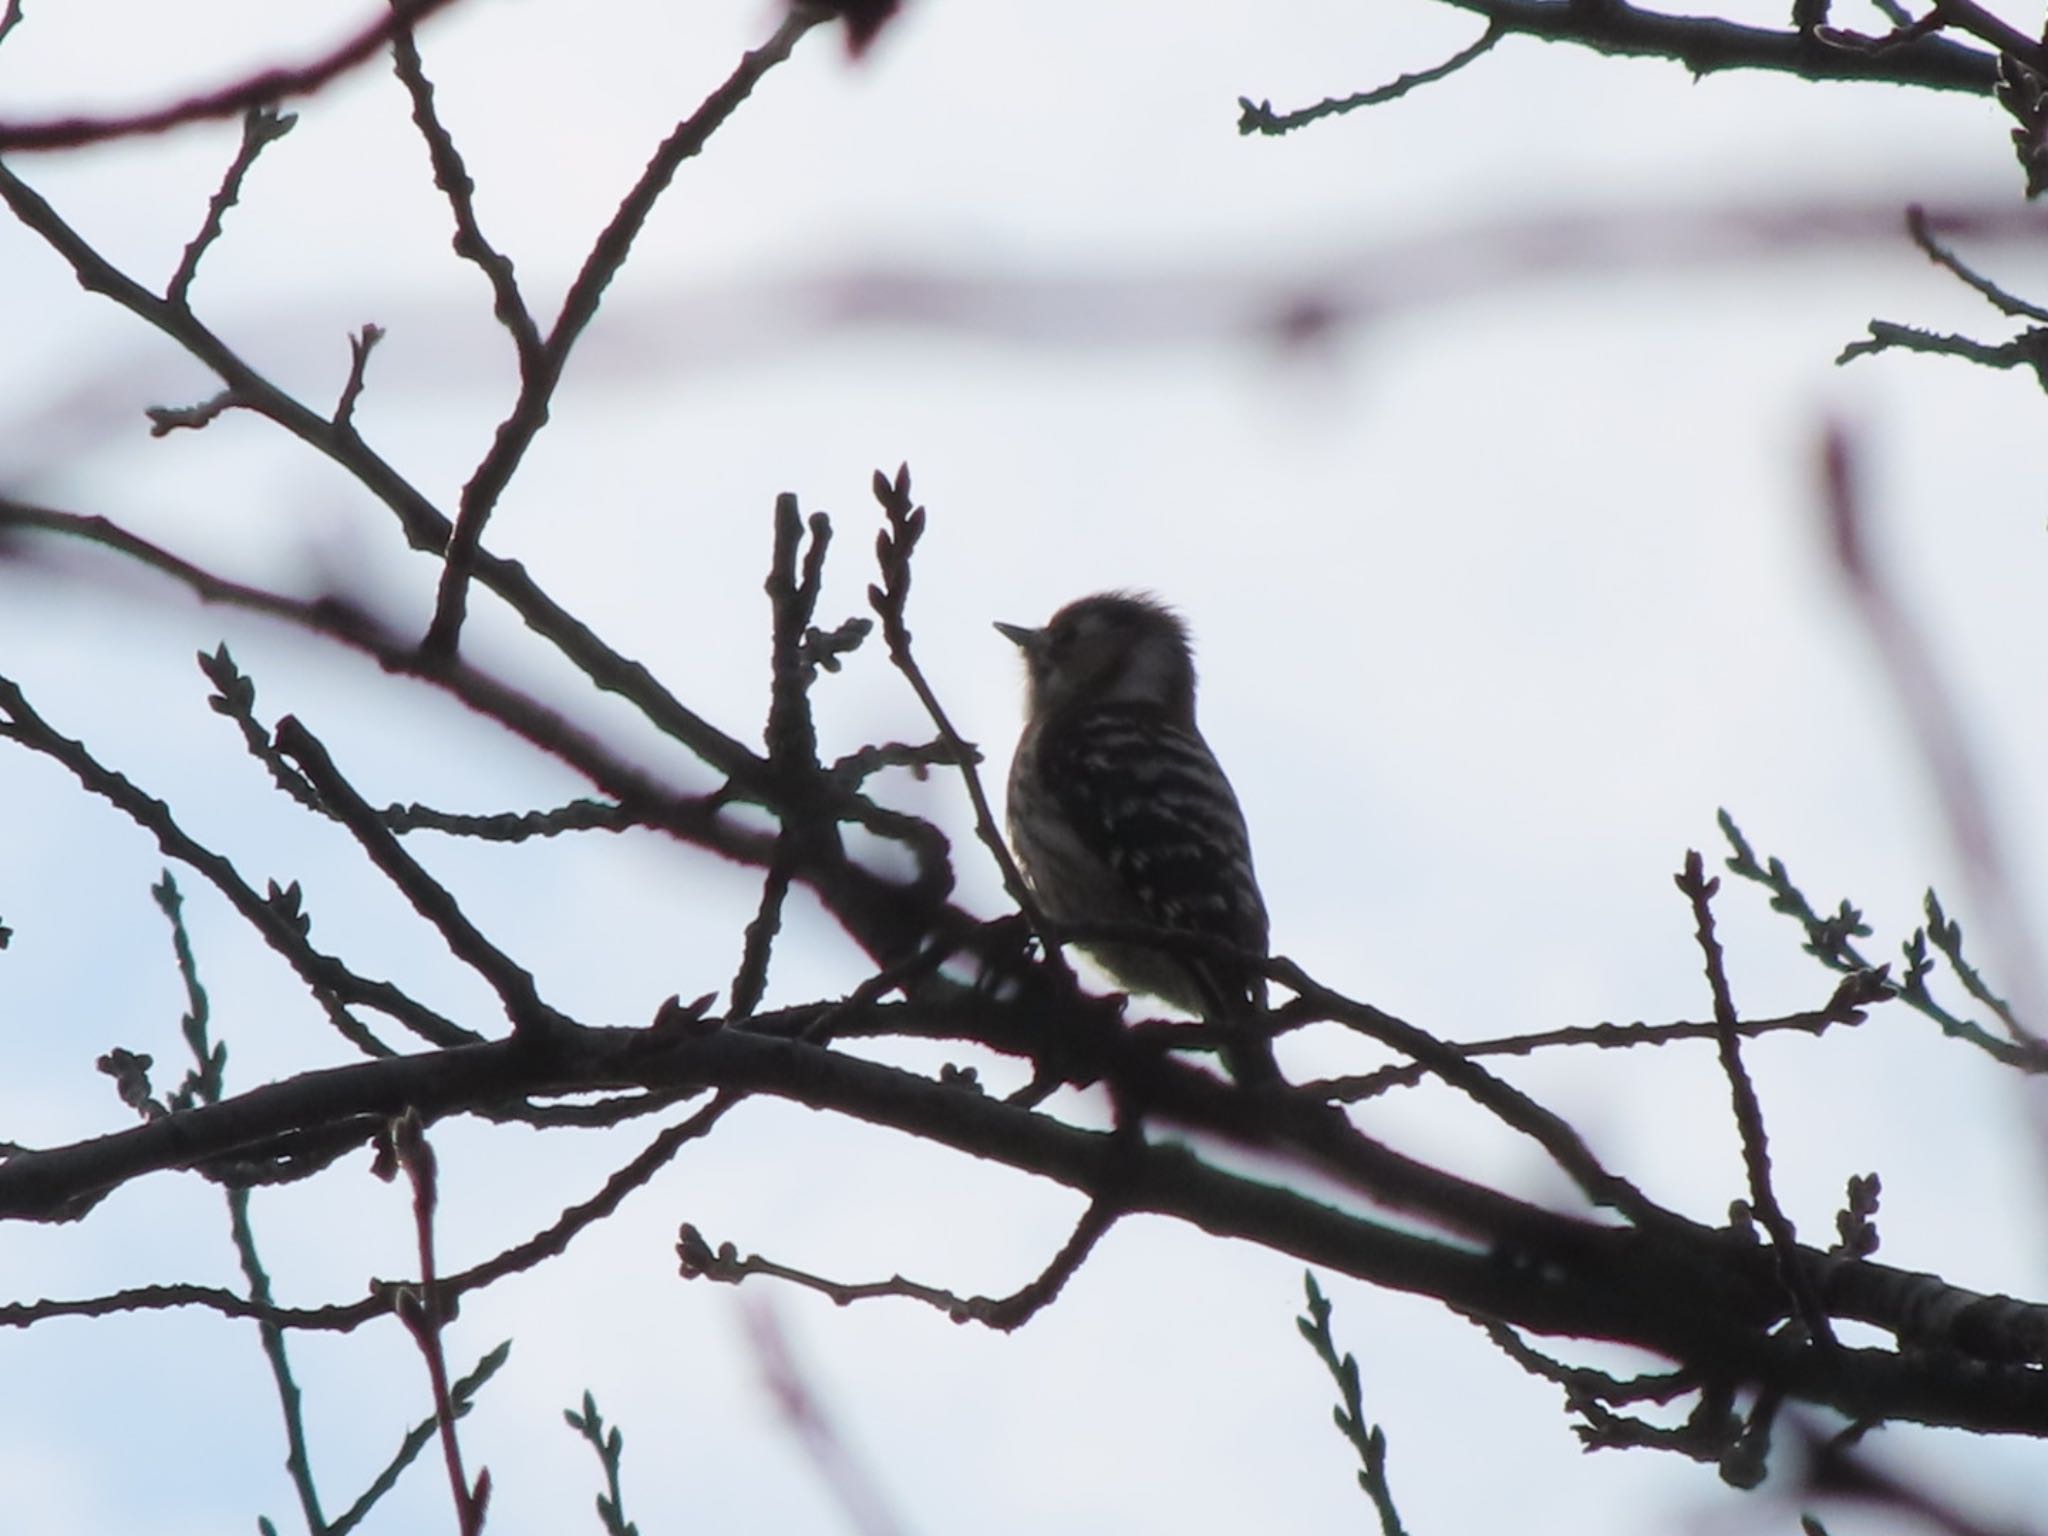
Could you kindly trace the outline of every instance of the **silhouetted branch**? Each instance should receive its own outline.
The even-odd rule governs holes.
[[[221,234],[226,213],[238,201],[243,181],[265,147],[286,135],[298,121],[295,116],[266,106],[250,108],[245,115],[240,148],[211,200],[200,231],[186,247],[166,290],[166,300],[175,307],[187,307],[190,288],[205,252]]]
[[[1758,69],[1791,73],[1813,80],[1866,81],[1989,94],[1996,77],[1996,56],[1935,35],[1883,50],[1828,48],[1799,31],[1753,27],[1711,16],[1677,15],[1644,9],[1621,0],[1443,0],[1444,4],[1488,18],[1489,23],[1514,34],[1577,45],[1608,56],[1662,57],[1677,62],[1697,77],[1731,69]],[[2021,38],[2022,57],[2037,58],[2039,45]],[[2001,49],[2009,27],[1996,30]]]
[[[1296,1320],[1298,1329],[1338,1386],[1341,1404],[1333,1412],[1334,1421],[1358,1455],[1361,1464],[1357,1476],[1362,1491],[1373,1501],[1383,1536],[1406,1536],[1386,1474],[1387,1440],[1382,1427],[1365,1423],[1360,1376],[1355,1356],[1339,1350],[1330,1327],[1332,1307],[1317,1284],[1312,1271],[1303,1272],[1308,1312]]]
[[[1733,851],[1724,864],[1733,873],[1771,891],[1770,908],[1795,918],[1807,933],[1803,948],[1832,970],[1848,973],[1871,972],[1871,967],[1851,940],[1872,935],[1859,910],[1845,899],[1833,916],[1821,917],[1791,878],[1782,860],[1774,856],[1762,864],[1726,809],[1718,813],[1719,824]],[[1903,945],[1907,966],[1895,988],[1897,998],[1936,1022],[1947,1035],[1962,1039],[2006,1065],[2029,1071],[2048,1070],[2048,1059],[1987,1033],[1981,1026],[1942,1007],[1926,989],[1925,978],[1932,966],[1923,929]],[[1877,967],[1874,974],[1884,975],[1888,968]]]
[[[544,1039],[549,1032],[570,1026],[569,1019],[540,998],[532,974],[482,934],[461,910],[453,895],[418,864],[336,767],[322,743],[293,715],[279,721],[274,736],[279,753],[297,764],[330,812],[352,833],[370,859],[401,892],[416,912],[441,934],[452,955],[475,972],[497,993],[517,1038]]]
[[[186,123],[232,116],[316,89],[375,55],[392,36],[412,28],[451,0],[390,0],[390,11],[323,56],[303,66],[270,68],[221,88],[157,108],[116,116],[75,116],[39,121],[0,122],[0,152],[70,148],[109,139],[161,132]],[[8,26],[20,18],[18,8],[10,8]]]
[[[439,1283],[434,1245],[434,1216],[438,1201],[437,1162],[418,1116],[409,1110],[392,1121],[389,1148],[398,1170],[406,1175],[412,1191],[420,1275],[418,1290],[402,1286],[393,1292],[394,1311],[418,1345],[429,1372],[438,1428],[462,1536],[481,1536],[491,1491],[489,1469],[482,1469],[473,1483],[465,1476],[456,1425],[457,1409],[447,1372],[441,1335],[451,1313]]]
[[[1795,1228],[1778,1201],[1772,1185],[1768,1141],[1758,1096],[1740,1057],[1738,1022],[1710,904],[1719,887],[1718,879],[1704,876],[1702,855],[1692,849],[1675,883],[1691,904],[1696,924],[1696,939],[1703,956],[1713,1002],[1721,1066],[1730,1088],[1753,1209],[1769,1234],[1781,1277],[1808,1336],[1818,1345],[1833,1347],[1834,1333],[1797,1261]]]
[[[2008,317],[2036,322],[2002,344],[1983,343],[1957,334],[1940,334],[1875,318],[1868,323],[1868,337],[1846,345],[1836,358],[1837,365],[1893,349],[1960,357],[1977,365],[1998,369],[2031,368],[2042,387],[2048,390],[2048,310],[2021,299],[1976,272],[1936,238],[1924,209],[1916,205],[1907,210],[1907,227],[1912,238],[1929,259],[1958,278]]]
[[[1260,134],[1277,137],[1320,119],[1395,100],[1417,88],[1445,78],[1472,63],[1494,47],[1508,32],[1499,22],[1490,22],[1480,38],[1437,66],[1400,76],[1386,85],[1340,98],[1327,98],[1314,106],[1276,114],[1268,100],[1255,104],[1247,98],[1239,97],[1240,115],[1238,129],[1241,135]]]
[[[500,424],[491,447],[462,490],[459,513],[444,550],[444,565],[434,617],[421,646],[429,655],[453,654],[463,622],[469,581],[479,565],[483,529],[534,438],[547,421],[554,392],[570,354],[628,256],[644,222],[682,164],[699,153],[768,72],[787,59],[799,39],[825,18],[820,12],[792,8],[765,45],[744,54],[736,69],[660,146],[603,231],[570,286],[557,319],[536,351],[521,338],[522,385],[511,413]],[[507,302],[509,266],[502,279],[493,276],[501,304]]]
[[[1661,1023],[1600,1023],[1470,1041],[1445,1041],[1446,1048],[1468,1057],[1531,1055],[1540,1050],[1585,1046],[1603,1050],[1662,1045],[1681,1040],[1718,1038],[1719,1024],[1710,1020]],[[1818,1009],[1766,1019],[1739,1019],[1736,1033],[1747,1039],[1785,1031],[1819,1035],[1832,1027],[1853,1027],[1866,1021],[1868,1006],[1898,996],[1898,989],[1890,983],[1886,966],[1845,976],[1828,1002]],[[1429,1069],[1419,1062],[1408,1062],[1357,1075],[1303,1083],[1303,1092],[1332,1101],[1357,1102],[1399,1088],[1413,1086],[1429,1075]]]
[[[975,1322],[1004,1333],[1018,1329],[1051,1303],[1121,1214],[1113,1202],[1102,1197],[1092,1201],[1066,1243],[1036,1278],[1007,1297],[965,1296],[897,1274],[879,1282],[840,1282],[755,1255],[741,1257],[732,1242],[721,1243],[715,1251],[691,1222],[680,1227],[677,1249],[682,1277],[737,1285],[752,1276],[773,1278],[822,1294],[842,1306],[865,1300],[891,1298],[915,1300],[942,1312],[956,1323]]]

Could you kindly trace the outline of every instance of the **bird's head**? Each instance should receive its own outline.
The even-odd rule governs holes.
[[[1118,592],[1093,595],[1068,604],[1039,629],[998,622],[994,627],[1023,650],[1028,674],[1032,717],[1037,720],[1070,707],[1129,702],[1157,705],[1177,722],[1193,723],[1195,676],[1187,628],[1174,612],[1150,596]]]

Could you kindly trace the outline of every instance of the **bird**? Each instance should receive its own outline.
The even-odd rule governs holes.
[[[1213,939],[1262,959],[1269,955],[1269,916],[1254,870],[1247,825],[1236,794],[1196,723],[1196,678],[1188,626],[1171,608],[1148,594],[1113,591],[1071,601],[1039,629],[999,622],[994,627],[1022,650],[1027,678],[1027,717],[1007,781],[1007,818],[1012,849],[1043,916],[1055,925],[1146,925]],[[1217,1029],[1225,1064],[1239,1084],[1256,1087],[1278,1079],[1265,1016],[1266,978],[1242,962],[1137,942],[1081,940],[1081,947],[1121,985],[1197,1015]]]

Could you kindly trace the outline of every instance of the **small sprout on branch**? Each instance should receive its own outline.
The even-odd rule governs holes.
[[[907,655],[910,637],[904,617],[911,580],[910,560],[927,522],[925,508],[912,503],[908,465],[901,464],[893,480],[879,469],[874,472],[871,489],[885,516],[887,526],[876,537],[876,556],[882,584],[868,586],[869,601],[882,620],[884,632],[893,660]]]
[[[334,413],[333,425],[339,430],[354,436],[353,411],[364,387],[367,364],[372,350],[386,337],[385,329],[373,323],[366,323],[360,331],[350,335],[350,367]]]
[[[713,1034],[723,1027],[723,1020],[705,1017],[716,999],[717,993],[704,993],[686,1006],[677,995],[672,995],[660,1005],[649,1027],[657,1033],[672,1033],[690,1037],[698,1037]]]
[[[940,737],[929,742],[913,744],[894,742],[865,746],[836,760],[826,769],[828,776],[850,788],[857,788],[875,773],[889,767],[905,767],[920,781],[926,779],[931,766],[961,766],[956,748]],[[978,748],[963,742],[969,764],[978,765],[984,760]]]
[[[1844,1208],[1836,1215],[1836,1226],[1839,1239],[1831,1253],[1857,1259],[1868,1259],[1878,1250],[1881,1240],[1875,1224],[1881,1193],[1879,1175],[1852,1175],[1847,1182]]]
[[[2017,1033],[2019,1026],[2008,1003],[1992,992],[1975,967],[1965,960],[1963,953],[1963,933],[1960,923],[1948,919],[1935,891],[1930,887],[1924,896],[1924,908],[1927,918],[1926,937],[1949,963],[1957,978],[1970,995],[1998,1016],[2007,1027]]]
[[[149,1073],[154,1061],[150,1055],[114,1047],[95,1061],[96,1069],[113,1079],[122,1102],[141,1113],[145,1120],[155,1120],[169,1112],[154,1099]]]
[[[809,773],[817,770],[817,741],[808,694],[818,672],[809,639],[817,633],[811,624],[821,592],[823,564],[833,535],[829,518],[821,511],[803,519],[796,495],[784,492],[775,502],[772,565],[763,587],[771,603],[772,623],[771,696],[765,739],[770,761],[785,774]]]
[[[256,691],[253,681],[240,671],[223,641],[212,654],[198,652],[198,665],[217,691],[207,699],[209,708],[236,723],[247,751],[264,766],[275,784],[303,807],[323,814],[327,812],[308,782],[280,756],[269,730],[254,714]]]
[[[295,880],[281,888],[272,880],[268,882],[266,900],[274,912],[280,917],[302,938],[307,937],[310,931],[310,915],[302,910],[302,892],[299,882]]]
[[[835,673],[840,670],[843,657],[857,649],[873,630],[873,622],[865,617],[852,616],[830,631],[824,631],[812,626],[805,630],[801,653],[805,665]]]
[[[161,438],[180,428],[196,430],[202,429],[227,411],[247,404],[234,389],[228,388],[199,403],[181,407],[153,406],[145,408],[145,413],[151,423],[150,434],[153,438]]]
[[[1724,809],[1717,814],[1720,828],[1734,850],[1724,866],[1737,876],[1764,886],[1771,893],[1770,908],[1799,920],[1808,935],[1804,949],[1832,969],[1846,973],[1871,969],[1849,940],[1870,937],[1873,931],[1858,910],[1845,899],[1833,915],[1823,918],[1792,881],[1784,863],[1775,856],[1762,866],[1731,815]]]
[[[680,1273],[684,1279],[702,1278],[725,1283],[737,1283],[745,1273],[734,1244],[728,1240],[714,1252],[699,1230],[691,1223],[685,1222],[680,1225],[677,1245]]]
[[[975,812],[977,833],[1001,873],[1007,893],[1029,919],[1035,932],[1044,928],[1034,902],[1002,836],[974,765],[980,760],[978,751],[961,738],[913,657],[905,613],[911,578],[910,560],[925,528],[926,510],[912,501],[910,471],[904,462],[892,479],[879,469],[873,475],[872,489],[888,524],[877,537],[876,550],[882,583],[868,587],[869,600],[881,619],[890,657],[924,706],[940,737],[953,751]],[[1055,946],[1047,945],[1048,962],[1064,969]]]
[[[238,720],[247,719],[253,709],[255,694],[254,683],[239,671],[223,641],[212,654],[197,652],[197,662],[205,676],[215,685],[216,693],[208,698],[209,706],[216,712]]]
[[[201,1103],[216,1103],[224,1092],[224,1074],[227,1054],[225,1045],[210,1042],[208,1031],[210,1008],[208,996],[198,977],[196,961],[182,915],[182,896],[170,871],[166,869],[150,892],[171,925],[175,958],[187,992],[187,1010],[181,1019],[181,1031],[196,1063],[169,1098],[168,1106],[173,1112]]]
[[[607,1429],[590,1392],[585,1390],[580,1411],[564,1410],[565,1421],[584,1438],[597,1453],[606,1478],[607,1491],[596,1496],[596,1505],[606,1536],[638,1536],[638,1526],[624,1518],[620,1477],[624,1437],[615,1425]]]

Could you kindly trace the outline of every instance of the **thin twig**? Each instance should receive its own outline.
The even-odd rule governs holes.
[[[145,414],[150,423],[150,436],[160,439],[179,429],[201,430],[229,410],[246,407],[248,403],[233,388],[221,390],[204,400],[185,406],[145,406]]]
[[[1360,1374],[1355,1357],[1348,1352],[1340,1353],[1330,1326],[1332,1308],[1311,1271],[1303,1272],[1308,1312],[1296,1320],[1298,1330],[1338,1385],[1341,1402],[1332,1415],[1339,1430],[1352,1445],[1361,1463],[1357,1476],[1361,1489],[1373,1501],[1383,1536],[1406,1536],[1387,1476],[1387,1439],[1381,1426],[1365,1424]]]
[[[281,718],[275,730],[276,749],[297,764],[328,807],[414,908],[442,937],[453,955],[483,978],[498,995],[516,1036],[539,1039],[573,1026],[572,1021],[541,999],[532,975],[482,934],[462,911],[454,896],[419,865],[337,768],[323,745],[294,715]]]
[[[1436,66],[1401,75],[1388,84],[1342,98],[1327,98],[1314,106],[1276,114],[1268,100],[1254,104],[1247,98],[1239,97],[1241,112],[1238,128],[1241,135],[1260,134],[1277,137],[1325,117],[1343,114],[1360,108],[1387,103],[1397,99],[1422,86],[1443,79],[1459,71],[1491,50],[1509,31],[1499,20],[1492,20],[1479,39]]]
[[[446,811],[416,803],[389,805],[378,815],[393,832],[430,831],[491,842],[514,843],[584,831],[625,832],[645,825],[633,812],[613,802],[580,798],[551,809],[524,812],[464,813]]]
[[[421,647],[430,655],[453,655],[464,620],[469,582],[478,563],[484,528],[531,442],[548,419],[553,393],[571,352],[627,258],[648,216],[684,161],[694,157],[747,98],[763,76],[788,58],[797,41],[823,19],[822,13],[795,6],[762,47],[745,53],[732,74],[662,143],[596,242],[566,294],[558,317],[539,348],[528,353],[522,341],[522,386],[511,412],[500,425],[488,452],[463,488],[457,517],[447,544],[435,612]]]
[[[977,834],[996,864],[1008,895],[1043,939],[1046,925],[1002,835],[975,766],[981,755],[960,736],[914,658],[905,614],[911,579],[911,558],[925,526],[925,508],[913,504],[908,463],[901,465],[893,480],[877,469],[871,486],[889,525],[877,538],[877,554],[882,582],[869,588],[869,601],[881,619],[890,659],[904,676],[930,717],[940,737],[953,753],[974,810]]]
[[[1931,261],[1949,272],[1982,296],[2002,313],[2010,317],[2048,323],[2048,310],[2017,297],[1970,268],[1933,234],[1925,207],[1915,204],[1908,208],[1906,217],[1909,234]]]
[[[222,1096],[225,1049],[208,1041],[210,1009],[182,914],[182,898],[168,869],[152,892],[171,926],[176,963],[186,988],[188,1008],[180,1027],[195,1061],[189,1077],[169,1101],[174,1111],[195,1103],[216,1104]],[[257,1317],[261,1345],[271,1372],[286,1435],[286,1467],[311,1532],[328,1532],[312,1470],[302,1408],[302,1396],[290,1363],[283,1330],[273,1321]],[[249,1191],[232,1186],[225,1191],[233,1243],[252,1307],[267,1310],[274,1306],[270,1280],[257,1247],[249,1213]]]
[[[1660,1045],[1680,1040],[1717,1038],[1721,1026],[1714,1020],[1659,1023],[1600,1023],[1470,1041],[1446,1041],[1446,1047],[1465,1057],[1532,1055],[1540,1050],[1586,1046],[1601,1050]],[[1853,1027],[1867,1021],[1867,1007],[1899,995],[1883,967],[1845,975],[1828,1002],[1818,1009],[1772,1018],[1738,1020],[1738,1033],[1748,1039],[1787,1031],[1819,1035],[1832,1027]],[[1333,1101],[1354,1102],[1418,1083],[1430,1072],[1423,1064],[1411,1061],[1355,1076],[1312,1081],[1301,1085],[1304,1093]]]
[[[776,855],[766,873],[757,910],[745,929],[741,958],[729,991],[731,1015],[738,1021],[750,1017],[758,1007],[764,994],[773,944],[780,929],[784,907],[794,872],[794,860],[783,851],[794,846],[794,839],[785,838],[778,841]]]
[[[236,205],[246,176],[265,147],[288,134],[297,121],[295,114],[281,113],[269,105],[250,108],[244,115],[241,144],[219,187],[212,196],[200,230],[185,249],[164,294],[168,303],[181,308],[189,307],[189,291],[204,253],[221,234],[227,211]]]
[[[606,1480],[607,1492],[598,1496],[596,1506],[607,1536],[637,1536],[637,1526],[624,1517],[621,1481],[623,1436],[615,1424],[608,1432],[592,1393],[585,1390],[580,1411],[566,1409],[564,1415],[569,1426],[580,1434],[598,1455]]]
[[[1779,1203],[1772,1186],[1768,1141],[1756,1090],[1740,1059],[1738,1021],[1710,905],[1720,880],[1704,876],[1702,855],[1691,849],[1676,883],[1691,905],[1712,996],[1722,1067],[1729,1083],[1747,1173],[1751,1204],[1772,1240],[1778,1270],[1796,1315],[1816,1342],[1831,1347],[1836,1343],[1832,1328],[1799,1263],[1795,1230]]]
[[[338,432],[354,437],[353,413],[364,387],[368,361],[372,351],[386,334],[381,327],[367,322],[361,329],[350,336],[351,363],[331,422]]]
[[[326,1536],[346,1536],[366,1518],[378,1500],[385,1496],[437,1432],[440,1420],[437,1413],[415,1424],[402,1439],[397,1449],[352,1505],[326,1529]],[[478,1392],[510,1358],[511,1342],[508,1338],[483,1355],[471,1371],[451,1384],[450,1397],[455,1417],[459,1418],[467,1414]]]
[[[429,152],[435,183],[449,204],[455,222],[454,251],[480,268],[492,291],[495,316],[513,338],[524,388],[530,387],[542,364],[542,343],[538,327],[519,288],[512,262],[489,242],[477,219],[474,203],[474,185],[452,137],[436,111],[433,85],[427,78],[411,27],[403,26],[394,31],[391,42],[395,71],[411,100],[413,120]]]
[[[249,364],[193,315],[170,304],[117,269],[0,159],[0,201],[69,264],[78,282],[142,319],[217,374],[237,403],[262,414],[336,464],[393,513],[411,547],[440,554],[448,547],[453,525],[421,492],[365,444],[344,418],[340,423],[305,406]],[[770,789],[762,759],[688,708],[641,664],[619,653],[541,589],[521,563],[479,552],[474,575],[602,692],[617,694],[631,703],[655,728],[686,746],[746,795],[767,804]],[[250,590],[211,578],[195,582],[192,569],[100,519],[74,518],[0,498],[0,524],[46,526],[98,541],[178,575],[209,601],[247,600]],[[353,646],[361,615],[339,606],[323,608],[321,631]],[[434,670],[387,647],[378,658],[386,669],[428,678]],[[265,610],[304,621],[305,615],[271,607]]]
[[[1792,880],[1783,861],[1775,856],[1762,863],[1726,809],[1719,811],[1718,822],[1733,851],[1724,864],[1729,871],[1770,891],[1772,909],[1793,917],[1806,931],[1805,949],[1833,971],[1870,974],[1871,966],[1851,940],[1871,936],[1873,931],[1850,901],[1844,900],[1834,915],[1822,917]],[[1990,1034],[1982,1026],[1943,1007],[1924,986],[1931,967],[1924,929],[1918,931],[1902,945],[1907,967],[1895,986],[1898,999],[1935,1022],[1945,1034],[1965,1041],[2008,1066],[2035,1072],[2048,1070],[2048,1058]],[[1889,967],[1877,967],[1874,974],[1886,975]]]
[[[229,1318],[252,1318],[285,1330],[347,1332],[390,1315],[390,1291],[382,1286],[356,1302],[290,1309],[252,1300],[220,1288],[188,1284],[167,1284],[132,1288],[95,1297],[0,1304],[0,1327],[21,1327],[59,1316],[99,1317],[128,1312],[200,1307]],[[725,1092],[685,1120],[658,1133],[643,1150],[614,1172],[591,1198],[566,1208],[549,1227],[485,1260],[441,1280],[441,1295],[449,1301],[562,1254],[577,1235],[617,1211],[628,1195],[647,1184],[687,1142],[704,1137],[739,1097]]]
[[[437,1163],[418,1114],[409,1109],[391,1124],[391,1145],[398,1167],[405,1172],[412,1189],[416,1239],[421,1278],[418,1291],[402,1288],[394,1294],[395,1311],[420,1349],[429,1373],[435,1410],[461,1536],[481,1536],[491,1490],[489,1469],[481,1469],[473,1484],[465,1475],[442,1337],[449,1312],[438,1280],[434,1239],[434,1216],[438,1201]]]
[[[15,683],[0,676],[0,734],[59,763],[90,792],[109,802],[155,839],[162,852],[201,873],[299,975],[338,1032],[369,1057],[389,1057],[393,1051],[347,1009],[350,1001],[377,1007],[412,1026],[431,1028],[436,1017],[386,984],[368,981],[311,946],[295,908],[279,900],[282,893],[257,894],[228,858],[197,842],[176,822],[168,806],[117,771],[103,765],[79,741],[63,736],[38,715]],[[451,1024],[453,1035],[435,1032],[427,1037],[442,1045],[470,1038]]]
[[[766,865],[773,839],[734,827],[706,801],[692,801],[631,766],[557,712],[460,661],[432,662],[348,600],[332,596],[308,601],[224,579],[105,519],[33,506],[0,496],[0,532],[31,528],[97,544],[173,579],[203,600],[261,614],[339,644],[375,660],[386,673],[411,677],[443,689],[481,716],[493,720],[538,749],[565,762],[634,810],[644,823],[701,844],[736,860]]]

